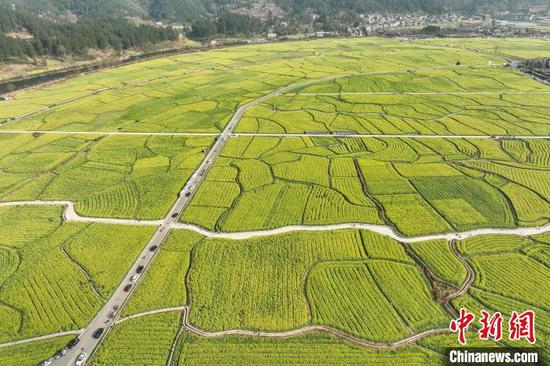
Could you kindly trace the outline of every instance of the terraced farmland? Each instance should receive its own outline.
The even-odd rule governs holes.
[[[241,136],[232,138],[182,217],[182,221],[195,224],[215,231],[240,231],[266,229],[298,224],[315,225],[355,222],[391,225],[407,236],[441,232],[463,231],[481,227],[495,227],[532,226],[547,222],[550,213],[547,182],[550,182],[550,166],[546,160],[550,146],[548,140],[498,140],[433,138],[424,140],[408,138],[260,137]],[[511,141],[515,142],[515,154],[508,153]],[[529,158],[522,163],[521,152]]]

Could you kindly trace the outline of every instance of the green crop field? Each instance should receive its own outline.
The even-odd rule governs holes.
[[[313,85],[271,98],[248,110],[236,132],[282,133],[327,132],[351,131],[362,134],[508,135],[543,135],[550,129],[544,116],[548,114],[549,88],[516,72],[501,67],[481,68],[474,67],[451,70],[433,70],[403,71],[399,73],[356,75]]]
[[[349,230],[326,233],[295,233],[245,240],[232,240],[203,238],[189,231],[178,231],[172,234],[143,283],[130,302],[127,315],[159,309],[187,305],[191,307],[189,319],[194,326],[212,331],[232,329],[252,329],[266,331],[283,331],[298,328],[307,324],[327,325],[373,341],[392,341],[404,338],[412,332],[418,332],[433,327],[444,326],[448,318],[434,298],[430,285],[413,260],[398,242],[370,232]],[[415,293],[415,298],[404,295]]]
[[[217,132],[225,125],[236,106],[287,85],[334,75],[341,75],[351,72],[397,71],[420,67],[453,67],[458,61],[467,65],[486,65],[490,62],[499,62],[499,57],[481,55],[461,50],[438,49],[430,46],[400,44],[392,40],[376,39],[362,40],[342,40],[316,41],[299,44],[272,44],[241,47],[175,56],[128,65],[79,77],[60,84],[53,84],[47,88],[16,94],[14,99],[0,104],[0,118],[8,118],[24,114],[46,106],[55,106],[18,121],[7,123],[1,128],[30,129],[51,129],[95,131],[188,131]],[[62,102],[76,97],[81,98],[66,104]],[[432,55],[429,59],[423,56],[428,52]]]
[[[59,337],[48,340],[37,341],[13,346],[0,348],[0,363],[4,366],[34,366],[51,357],[59,350],[63,348],[74,336],[65,336],[63,337]]]
[[[68,330],[76,330],[85,326],[115,289],[152,233],[152,229],[147,227],[117,226],[99,224],[61,223],[60,207],[23,207],[0,208],[0,264],[0,341],[4,342]]]
[[[266,229],[298,224],[317,225],[356,222],[392,225],[407,236],[439,232],[462,231],[480,227],[511,227],[517,225],[533,226],[547,222],[550,213],[549,196],[550,169],[547,152],[550,146],[547,140],[444,139],[412,139],[308,137],[256,137],[240,136],[231,139],[182,217],[182,221],[195,224],[215,231],[238,231]],[[381,207],[385,213],[382,217],[377,207]]]
[[[542,348],[544,357],[548,357],[548,344],[550,337],[550,292],[547,279],[550,274],[549,261],[550,248],[545,235],[526,238],[520,238],[512,236],[486,236],[469,239],[459,242],[457,246],[462,254],[466,257],[476,274],[474,282],[466,295],[453,300],[454,307],[464,307],[479,314],[480,309],[488,309],[501,312],[507,316],[513,311],[520,313],[526,310],[533,310],[536,315],[537,344]],[[512,345],[507,339],[504,343]],[[527,341],[519,344],[528,345]]]
[[[176,335],[179,325],[180,314],[172,313],[158,314],[142,318],[128,320],[115,326],[114,330],[108,337],[103,347],[101,347],[93,361],[93,365],[166,365],[170,348]]]
[[[467,48],[473,50],[477,50],[484,54],[493,55],[507,55],[516,58],[528,59],[542,57],[550,57],[550,52],[548,47],[550,43],[548,40],[538,39],[507,38],[482,39],[479,38],[475,39],[469,39],[467,43],[456,39],[431,39],[419,41],[420,43],[425,44],[436,45],[440,47],[447,47],[453,50]]]
[[[68,200],[76,202],[76,212],[85,216],[148,219],[157,219],[162,217],[168,210],[182,186],[203,158],[204,152],[213,140],[209,137],[184,138],[177,136],[100,136],[27,134],[23,135],[0,135],[0,196],[2,201],[38,200]]]
[[[550,87],[506,66],[506,59],[550,56],[547,39],[433,39],[413,40],[365,37],[244,45],[169,56],[109,68],[14,93],[0,103],[0,365],[34,365],[51,357],[73,337],[58,332],[76,331],[92,365],[406,365],[445,364],[444,348],[457,345],[456,335],[445,331],[461,306],[478,315],[481,309],[503,312],[535,310],[538,344],[546,357],[550,329],[550,236],[547,231],[550,217]],[[468,330],[468,345],[494,346],[477,338],[478,324]],[[79,218],[61,206],[59,201],[72,202]],[[91,333],[103,326],[105,337],[97,341]],[[76,348],[65,360],[72,363],[81,349]],[[477,229],[485,234],[471,237],[463,232]],[[500,345],[527,345],[504,340]]]

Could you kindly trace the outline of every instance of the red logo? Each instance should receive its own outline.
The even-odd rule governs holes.
[[[492,317],[487,311],[483,310],[482,313],[482,317],[480,320],[482,327],[479,331],[479,338],[483,340],[487,340],[491,337],[496,341],[502,340],[502,328],[503,318],[500,312],[496,312]]]
[[[529,310],[519,314],[515,311],[513,311],[508,322],[509,341],[517,341],[524,339],[533,345],[536,341],[535,332],[535,315],[533,311]],[[491,340],[498,341],[502,339],[503,335],[502,327],[504,318],[500,312],[496,312],[492,315],[488,312],[482,309],[480,321],[481,327],[477,334],[481,340]],[[465,332],[468,330],[469,325],[473,322],[475,318],[474,314],[468,312],[462,307],[458,318],[450,321],[449,330],[458,334],[458,342],[463,345],[466,344]]]
[[[450,324],[449,329],[453,332],[458,332],[458,337],[460,344],[466,344],[465,333],[469,325],[475,318],[473,314],[469,313],[463,308],[460,311],[460,315],[458,319],[453,319]]]
[[[523,339],[526,339],[529,343],[533,344],[536,342],[535,331],[535,316],[533,311],[529,310],[518,315],[517,311],[513,311],[511,317],[509,321],[509,339],[512,341]]]

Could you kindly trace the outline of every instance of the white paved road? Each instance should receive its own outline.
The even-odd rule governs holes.
[[[481,228],[468,231],[426,235],[410,237],[403,236],[395,231],[392,227],[384,225],[360,223],[348,223],[325,225],[294,225],[265,230],[238,232],[213,232],[198,226],[179,222],[173,217],[162,220],[140,220],[88,217],[80,216],[75,212],[74,203],[70,201],[30,201],[0,202],[0,208],[30,205],[45,205],[64,206],[63,218],[66,222],[78,222],[112,224],[119,225],[152,226],[164,226],[169,230],[173,229],[190,230],[210,238],[241,240],[275,235],[293,232],[314,231],[329,231],[355,229],[370,231],[383,235],[404,243],[414,243],[435,240],[461,240],[482,235],[505,235],[530,236],[550,232],[550,223],[543,226],[533,227],[503,228]],[[182,191],[182,195],[185,199],[180,198],[170,212],[172,216],[180,213],[182,205],[189,201],[191,196],[185,197],[185,193],[196,191],[196,185],[187,184]]]
[[[340,132],[332,132],[328,131],[325,133],[231,133],[229,137],[249,136],[266,137],[326,137],[349,138],[380,138],[384,139],[393,138],[404,138],[427,139],[441,138],[448,139],[544,139],[550,139],[550,135],[447,135],[425,134],[352,134]],[[221,136],[221,133],[183,132],[125,132],[121,131],[107,132],[73,131],[37,130],[0,130],[0,134],[33,134],[37,133],[41,134],[74,135],[87,135],[100,136],[104,135],[149,136],[183,136],[187,137],[202,136]]]

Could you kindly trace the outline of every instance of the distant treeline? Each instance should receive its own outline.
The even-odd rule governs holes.
[[[114,18],[107,15],[97,16],[83,16],[75,23],[55,21],[44,19],[26,11],[14,11],[10,9],[0,7],[0,61],[25,58],[25,57],[50,56],[60,57],[68,55],[85,55],[88,49],[113,49],[118,51],[142,46],[168,40],[177,40],[177,34],[171,29],[142,25],[138,26],[130,23],[124,18]]]
[[[207,18],[200,19],[192,23],[192,32],[188,35],[192,38],[202,39],[211,37],[217,35],[226,35],[230,36],[239,35],[251,35],[266,31],[266,25],[259,20],[248,16],[232,13],[224,9],[218,16],[213,19]]]

